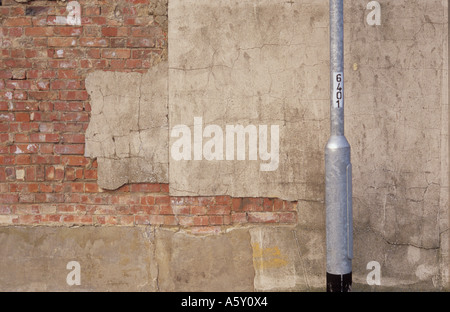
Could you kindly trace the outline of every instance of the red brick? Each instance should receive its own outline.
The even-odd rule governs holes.
[[[15,121],[20,122],[26,122],[30,121],[30,113],[26,112],[22,112],[18,113],[15,113]]]
[[[49,37],[48,40],[48,46],[53,47],[64,47],[77,46],[78,44],[77,39],[70,37]]]
[[[160,205],[159,209],[159,213],[163,215],[173,215],[174,213],[172,207],[168,205]]]
[[[188,206],[172,206],[172,210],[175,215],[189,215],[190,213],[190,207]]]
[[[39,100],[54,100],[58,99],[59,94],[57,93],[59,92],[49,91],[30,91],[29,90],[28,95],[30,99]]]
[[[155,197],[153,196],[142,196],[141,198],[140,196],[140,201],[142,205],[154,205],[155,203]]]
[[[57,77],[60,79],[79,79],[80,77],[80,76],[77,70],[71,69],[61,69],[57,71]],[[51,71],[55,76],[56,76],[55,71]],[[51,77],[49,78],[53,78],[55,77]],[[44,76],[43,78],[45,78]]]
[[[154,215],[159,214],[159,206],[153,205],[143,205],[145,206],[140,206],[140,210],[145,214]]]
[[[263,199],[261,198],[244,198],[242,202],[244,212],[245,211],[263,211]]]
[[[192,216],[180,216],[178,217],[179,223],[180,225],[185,226],[193,226],[194,224],[194,217]]]
[[[85,38],[80,38],[79,42],[80,46],[87,47],[108,47],[109,45],[109,39],[102,38],[88,37],[83,37]]]
[[[19,196],[19,202],[22,203],[26,204],[30,204],[35,202],[35,195],[33,194],[28,193],[24,193],[24,190],[21,190]]]
[[[28,135],[26,134],[20,133],[16,133],[14,136],[14,142],[21,143],[26,143],[30,142],[30,139]],[[4,142],[8,141],[9,136],[7,135],[9,134],[4,134],[6,135],[6,139],[5,141],[2,137],[2,135],[0,135],[0,142]]]
[[[209,221],[210,225],[222,225],[223,223],[223,216],[219,215],[217,216],[209,216]]]
[[[64,194],[47,194],[40,193],[36,194],[36,202],[55,203],[63,203],[64,201]]]
[[[56,90],[62,90],[60,89],[67,90],[72,90],[81,89],[81,82],[78,80],[55,80],[51,82],[50,87],[51,89]]]
[[[49,60],[48,62],[48,66],[51,68],[60,68],[65,69],[74,68],[78,68],[79,66],[78,60],[74,59],[70,59],[66,60],[67,59],[61,60],[56,59],[52,60]]]
[[[10,147],[11,153],[18,154],[24,154],[37,153],[38,149],[38,146],[35,144],[29,144],[25,145],[17,144],[18,145],[13,145]]]
[[[219,205],[227,205],[231,204],[231,197],[229,196],[216,196],[215,199],[215,203]]]
[[[51,142],[56,143],[54,142],[59,142],[60,138],[59,134],[53,133],[32,133],[30,136],[30,142]]]
[[[156,197],[155,198],[155,203],[158,204],[170,204],[170,197],[168,196],[158,196]]]
[[[88,159],[83,156],[79,156],[65,155],[66,156],[61,156],[61,162],[63,165],[76,166],[84,166],[88,164]]]
[[[135,217],[133,216],[128,216],[124,215],[119,217],[120,222],[120,226],[121,225],[131,226],[135,224]]]
[[[26,74],[27,79],[45,78],[49,79],[51,78],[55,78],[57,74],[57,72],[53,70],[41,69],[31,69],[27,71]]]
[[[39,152],[42,154],[53,154],[53,152],[54,144],[39,144]]]
[[[277,198],[273,200],[275,201],[274,202],[273,211],[279,211],[283,210],[284,202],[283,200]]]
[[[41,219],[41,216],[39,215],[19,215],[19,224],[36,224],[40,223]]]
[[[59,144],[54,146],[54,152],[57,154],[70,154],[74,155],[79,154],[81,155],[84,154],[84,145],[82,144]]]
[[[198,203],[198,205],[202,205],[206,206],[211,205],[214,203],[214,197],[204,197],[200,196],[195,198],[194,198],[196,203]]]
[[[161,27],[150,26],[147,26],[143,27],[133,27],[132,30],[131,35],[135,37],[148,37],[146,38],[163,37],[163,33]]]
[[[17,155],[15,158],[15,164],[18,165],[26,165],[31,164],[31,159],[30,155]],[[0,164],[2,163],[0,159]]]
[[[208,208],[208,214],[215,215],[220,215],[229,214],[231,211],[231,207],[227,205],[213,205]]]
[[[89,58],[98,59],[101,57],[101,50],[99,49],[92,49],[92,48],[87,51],[87,55]]]
[[[207,207],[201,206],[190,206],[190,214],[195,215],[206,215],[207,213]]]
[[[26,28],[25,29],[25,34],[26,36],[45,37],[52,36],[53,34],[53,28],[51,27],[28,27]]]
[[[18,194],[0,194],[0,204],[10,204],[17,203],[19,202],[19,198]]]
[[[1,122],[5,122],[14,121],[14,114],[12,113],[0,113],[0,120]]]
[[[20,125],[20,131],[27,132],[31,132],[38,131],[39,127],[39,123],[35,122],[22,122],[17,124]]]
[[[105,58],[130,58],[131,53],[129,49],[105,49],[103,50],[102,51],[102,57]]]
[[[97,184],[98,183],[85,183],[85,191],[88,193],[95,193],[99,192],[99,188]]]
[[[78,143],[82,144],[85,143],[85,135],[83,134],[62,134],[61,137],[62,142],[65,143]]]
[[[165,193],[169,193],[169,184],[160,184],[160,188],[161,192]]]
[[[126,67],[126,61],[124,60],[116,59],[112,59],[110,64],[110,68],[114,70],[118,70],[125,69]]]
[[[148,4],[151,2],[148,0],[126,0],[126,2],[134,4]]]
[[[249,212],[248,215],[248,222],[253,223],[274,223],[278,222],[279,218],[278,214],[271,212]]]
[[[282,213],[278,213],[279,217],[279,222],[282,223],[296,223],[297,221],[297,213],[295,212],[280,212]]]
[[[97,180],[97,170],[86,169],[85,171],[84,169],[84,178],[87,180]]]
[[[273,211],[273,199],[269,198],[264,198],[263,201],[263,210],[266,211]]]
[[[14,155],[0,155],[0,165],[13,165],[14,163]]]
[[[87,91],[83,90],[84,91],[60,91],[59,94],[59,99],[62,100],[74,100],[83,101],[88,100],[89,97]]]
[[[83,13],[82,11],[83,16],[93,16],[100,15],[101,10],[100,7],[83,7]]]
[[[47,214],[45,215],[41,215],[41,223],[45,222],[46,223],[58,223],[62,221],[63,216],[59,214]]]
[[[46,180],[55,181],[62,181],[64,177],[64,170],[62,167],[48,166],[45,169],[45,178]]]
[[[129,35],[128,34],[128,27],[103,27],[102,30],[102,36],[109,37],[114,37],[121,36],[121,37]]]
[[[194,216],[193,219],[193,225],[198,226],[204,226],[209,225],[209,220],[208,216]]]
[[[173,226],[178,225],[178,222],[176,217],[175,216],[171,216],[167,215],[168,216],[164,216],[164,225]]]
[[[134,59],[130,59],[125,61],[125,68],[131,68],[129,69],[138,68],[142,68],[142,61],[140,60]]]
[[[39,182],[39,192],[44,192],[42,193],[49,192],[53,192],[53,186],[50,184],[46,184],[41,182],[40,184]]]
[[[147,225],[151,224],[150,221],[150,216],[148,215],[137,215],[133,218],[135,219],[135,224],[138,225]]]
[[[82,32],[83,27],[73,26],[54,26],[53,29],[54,34],[60,36],[80,36]]]
[[[5,19],[3,23],[3,24],[4,27],[9,26],[13,26],[11,27],[18,26],[31,26],[32,24],[31,20],[30,18],[20,17],[10,17],[6,19]]]
[[[83,111],[84,107],[84,103],[83,102],[65,101],[54,102],[54,110],[60,111],[77,112]]]
[[[16,100],[24,100],[28,99],[28,95],[26,91],[21,91],[15,90],[13,94],[13,98]]]
[[[128,38],[127,43],[127,47],[140,48],[154,48],[156,45],[155,39],[153,38]]]
[[[8,36],[11,37],[21,37],[23,33],[23,29],[20,27],[13,27],[9,28]]]
[[[286,201],[285,204],[285,210],[288,211],[295,211],[296,213],[297,209],[297,206],[298,202],[294,201]]]
[[[141,184],[135,184],[131,185],[131,192],[148,192],[153,193],[160,192],[160,185],[158,184],[152,184],[145,183]]]

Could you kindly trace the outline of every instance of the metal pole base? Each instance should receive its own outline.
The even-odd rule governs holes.
[[[326,278],[327,292],[351,292],[352,282],[352,272],[345,274],[340,275],[332,274],[331,274],[327,272],[326,274]]]

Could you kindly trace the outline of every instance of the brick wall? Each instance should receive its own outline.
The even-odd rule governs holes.
[[[92,70],[145,72],[150,67],[167,58],[167,0],[80,0],[81,12],[81,25],[63,25],[58,18],[67,16],[66,1],[25,1],[3,0],[0,9],[0,42],[1,50],[0,73],[0,225],[115,225],[132,226],[149,224],[167,226],[182,226],[199,233],[219,231],[222,226],[253,223],[269,223],[292,224],[297,222],[297,203],[267,198],[232,198],[228,196],[204,197],[171,197],[168,184],[140,184],[126,185],[115,191],[102,190],[97,185],[96,160],[84,157],[84,134],[90,120],[90,100],[84,85],[85,76]]]

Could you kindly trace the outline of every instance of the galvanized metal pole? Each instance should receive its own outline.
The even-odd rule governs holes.
[[[344,63],[343,40],[343,0],[329,0],[330,12],[330,80],[331,99],[330,108],[331,135],[325,149],[325,157],[326,217],[327,273],[327,292],[346,292],[351,290],[352,278],[353,241],[352,210],[352,177],[350,157],[350,146],[344,135]]]

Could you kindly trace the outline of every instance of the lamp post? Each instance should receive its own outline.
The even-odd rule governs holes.
[[[330,13],[330,111],[331,135],[325,148],[326,226],[327,263],[326,268],[327,272],[326,276],[327,292],[344,292],[351,291],[352,279],[353,240],[352,211],[352,168],[350,160],[350,146],[344,135],[344,78],[343,25],[343,0],[329,0]]]

